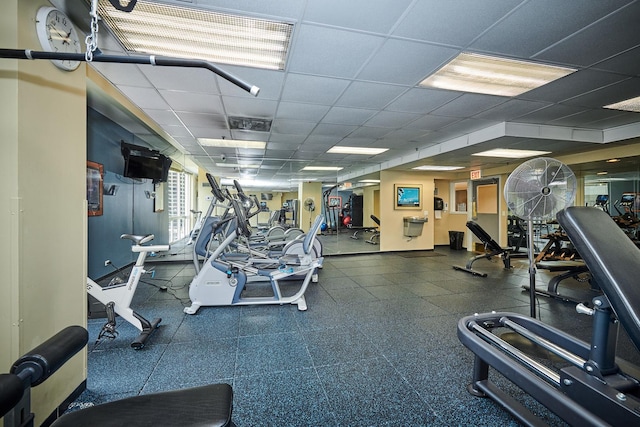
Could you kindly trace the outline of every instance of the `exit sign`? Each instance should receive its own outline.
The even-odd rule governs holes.
[[[471,170],[470,173],[470,179],[473,180],[480,179],[482,176],[481,170]]]

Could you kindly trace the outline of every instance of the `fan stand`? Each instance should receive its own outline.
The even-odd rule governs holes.
[[[529,271],[529,283],[530,305],[530,317],[536,319],[536,294],[535,290],[536,276],[536,271],[534,253],[534,242],[533,221],[530,217],[528,220],[528,247]]]

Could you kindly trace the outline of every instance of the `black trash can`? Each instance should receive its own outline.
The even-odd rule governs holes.
[[[462,250],[463,246],[464,232],[454,231],[449,231],[450,247],[450,249],[458,250]]]

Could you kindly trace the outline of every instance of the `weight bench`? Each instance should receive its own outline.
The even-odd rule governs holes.
[[[485,253],[473,257],[469,259],[465,267],[457,266],[453,265],[453,269],[467,272],[475,276],[486,277],[488,274],[473,270],[472,266],[474,262],[480,259],[490,259],[494,256],[500,256],[506,269],[511,269],[510,258],[510,252],[507,250],[502,248],[480,225],[473,221],[468,221],[466,224],[467,228],[484,244]]]
[[[375,232],[377,231],[377,227],[371,226],[373,227],[359,226],[348,226],[349,229],[354,231],[353,235],[349,237],[355,240],[359,240],[359,238],[358,234],[361,232]]]
[[[376,230],[366,242],[374,245],[379,243],[380,233],[380,231]],[[380,222],[379,218],[372,214],[370,217],[376,224],[379,228],[381,223]]]
[[[120,426],[204,426],[211,427],[234,426],[231,420],[233,392],[229,384],[215,384],[180,390],[137,396],[98,405],[65,414],[52,423],[51,427],[66,427],[89,426],[95,427]],[[14,362],[10,373],[0,374],[0,417],[4,416],[4,427],[33,427],[34,417],[30,407],[30,390],[46,380],[86,345],[88,338],[87,330],[79,326],[71,326],[64,329]]]
[[[551,272],[563,272],[549,279],[546,290],[539,289],[535,289],[536,294],[554,298],[565,302],[576,303],[586,302],[558,293],[558,288],[561,282],[566,279],[573,278],[579,281],[585,281],[589,278],[580,279],[580,275],[590,271],[582,260],[573,260],[571,261],[543,261],[535,263],[537,268]],[[600,291],[591,280],[591,291],[598,292]],[[529,288],[529,284],[522,287],[527,291]]]
[[[490,367],[556,414],[570,425],[591,426],[618,425],[640,425],[640,384],[637,379],[622,371],[616,362],[615,351],[618,325],[622,325],[635,346],[640,349],[640,288],[636,285],[640,273],[640,251],[606,213],[589,207],[570,207],[557,213],[557,219],[589,269],[593,280],[604,294],[593,298],[593,309],[578,303],[576,312],[594,317],[591,343],[585,342],[538,320],[514,313],[486,313],[465,317],[458,322],[458,338],[475,356],[472,379],[468,389],[473,395],[491,398],[525,425],[541,425],[542,421],[520,402],[500,388],[488,378]],[[506,328],[566,361],[563,368],[553,368],[516,348],[496,335]]]

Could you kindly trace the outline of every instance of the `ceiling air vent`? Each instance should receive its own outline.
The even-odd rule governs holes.
[[[229,126],[231,130],[243,130],[265,132],[269,132],[271,127],[272,120],[266,119],[243,117],[237,117],[229,116]]]

